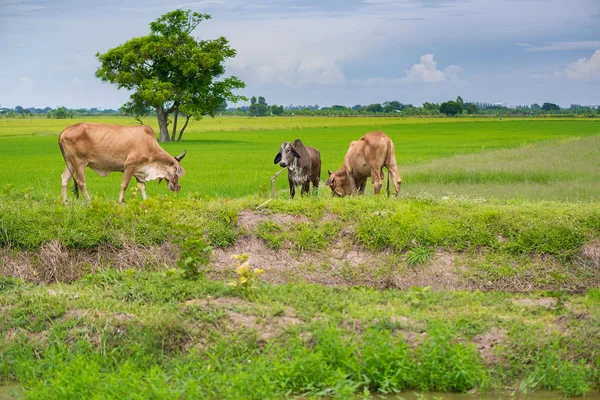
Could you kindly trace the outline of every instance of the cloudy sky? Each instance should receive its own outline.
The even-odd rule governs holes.
[[[394,100],[419,105],[426,101],[439,102],[462,96],[466,101],[505,102],[511,105],[552,102],[565,106],[572,104],[600,104],[600,0],[206,0],[196,1],[114,0],[92,1],[68,0],[0,0],[0,107],[42,107],[49,106],[118,108],[129,98],[127,93],[94,77],[98,64],[95,53],[104,52],[136,36],[147,35],[149,23],[166,12],[180,8],[211,14],[214,19],[202,23],[193,33],[204,40],[224,35],[238,52],[237,57],[227,63],[227,73],[241,78],[248,85],[240,94],[265,96],[269,104],[356,105]]]

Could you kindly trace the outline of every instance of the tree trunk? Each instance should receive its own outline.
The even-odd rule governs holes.
[[[160,130],[159,141],[162,142],[167,142],[171,139],[170,138],[168,130],[167,115],[163,107],[159,106],[160,107],[156,107],[158,122]]]
[[[179,134],[177,141],[180,142],[182,138],[184,132],[186,128],[191,117],[191,115],[187,115],[186,117],[186,121],[184,125]]]
[[[174,110],[173,126],[171,138],[171,141],[175,141],[175,139],[177,131],[177,123],[179,111],[178,113],[178,107],[175,107]]]

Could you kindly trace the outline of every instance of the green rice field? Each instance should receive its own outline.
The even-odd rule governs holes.
[[[189,153],[183,163],[186,173],[179,196],[220,197],[237,197],[249,195],[263,195],[270,190],[270,177],[281,169],[272,162],[281,142],[302,139],[304,143],[320,150],[322,159],[321,180],[327,179],[327,169],[335,170],[340,166],[349,143],[372,130],[382,130],[394,140],[405,195],[428,193],[441,196],[464,196],[509,199],[544,199],[566,201],[595,201],[600,193],[596,178],[600,173],[597,153],[600,149],[599,141],[591,136],[600,135],[600,121],[595,119],[511,119],[335,118],[315,117],[259,118],[223,117],[192,122],[181,143],[167,143],[162,146],[173,155],[186,149]],[[60,191],[60,176],[65,166],[56,142],[61,129],[80,120],[28,119],[3,119],[0,125],[0,185],[19,190],[28,190],[37,195],[59,196]],[[113,198],[118,196],[120,173],[103,179],[87,169],[88,187],[92,195]],[[102,117],[89,121],[130,125],[138,124],[134,120],[122,117],[112,118]],[[149,195],[167,192],[166,188],[152,182],[148,186]],[[277,182],[278,195],[285,197],[287,181],[283,175]],[[324,187],[320,195],[329,194]]]

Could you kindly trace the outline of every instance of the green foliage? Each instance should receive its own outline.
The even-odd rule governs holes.
[[[185,239],[181,244],[181,252],[177,264],[184,272],[184,277],[187,279],[195,279],[204,274],[204,268],[209,264],[212,247],[207,245],[204,239],[202,238],[192,236]]]
[[[63,106],[60,106],[55,109],[51,111],[48,111],[47,116],[48,118],[61,119],[73,118],[74,114],[73,110],[68,109]]]
[[[458,114],[462,113],[463,108],[460,104],[455,101],[449,101],[442,103],[440,106],[440,112],[449,116],[454,116]]]
[[[541,108],[542,111],[559,111],[560,109],[561,108],[557,105],[552,103],[544,102]]]
[[[420,379],[420,389],[427,391],[454,391],[465,392],[477,385],[482,385],[486,380],[486,374],[479,361],[478,355],[474,346],[452,341],[450,331],[442,325],[435,325],[429,332],[423,344],[418,348],[416,353],[418,374]]]
[[[104,54],[96,53],[101,65],[95,75],[102,80],[132,91],[131,101],[124,106],[125,110],[137,116],[143,115],[149,107],[156,109],[160,127],[162,141],[175,140],[175,130],[170,138],[166,130],[168,116],[172,113],[177,117],[180,112],[188,116],[214,115],[215,111],[227,100],[234,102],[244,98],[233,94],[232,90],[245,87],[244,83],[234,76],[218,80],[225,72],[224,64],[227,59],[234,57],[236,53],[224,37],[213,40],[197,40],[190,34],[203,21],[209,19],[211,15],[181,10],[176,10],[165,14],[150,24],[150,34],[144,37],[134,38]],[[184,125],[178,138],[183,134]]]
[[[430,258],[433,253],[432,249],[428,247],[416,246],[408,252],[407,257],[407,263],[410,265],[416,265],[423,264]]]
[[[263,96],[259,96],[258,99],[254,96],[250,99],[249,113],[253,116],[266,116],[269,110],[268,104],[267,104],[265,99]]]

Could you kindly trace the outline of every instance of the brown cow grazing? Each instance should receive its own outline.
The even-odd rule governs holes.
[[[125,190],[133,176],[140,185],[141,197],[146,200],[145,182],[156,179],[168,181],[168,188],[172,191],[177,192],[181,189],[177,179],[185,174],[180,164],[181,159],[186,155],[185,150],[179,157],[173,157],[160,147],[153,130],[147,126],[125,126],[91,123],[78,123],[63,130],[59,136],[59,146],[66,164],[66,168],[62,175],[62,189],[63,203],[67,203],[67,186],[72,177],[75,185],[73,190],[77,198],[79,187],[85,198],[89,200],[85,179],[85,166],[89,167],[102,176],[106,176],[111,172],[123,172],[119,201],[123,202]]]
[[[321,169],[321,161],[319,151],[309,146],[305,146],[300,139],[296,139],[293,143],[287,142],[281,144],[279,153],[275,157],[274,164],[279,163],[281,167],[288,168],[288,176],[290,196],[293,200],[295,193],[295,186],[302,186],[301,190],[301,194],[308,194],[311,181],[313,185],[313,190],[318,191]]]
[[[401,180],[398,173],[393,142],[387,135],[380,131],[374,131],[366,134],[357,141],[352,141],[346,154],[342,167],[335,172],[328,171],[329,177],[325,184],[331,188],[332,194],[340,197],[359,193],[363,196],[367,179],[371,177],[374,187],[374,195],[379,194],[384,177],[383,170],[384,165],[388,171],[388,196],[390,175],[396,189],[396,196],[400,195]]]

